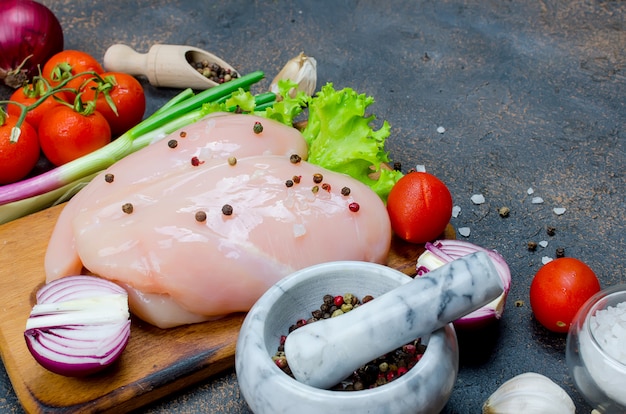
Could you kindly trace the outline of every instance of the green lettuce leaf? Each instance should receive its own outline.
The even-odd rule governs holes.
[[[403,176],[401,172],[381,167],[390,161],[388,154],[385,150],[385,142],[390,134],[390,126],[386,120],[380,129],[375,130],[369,125],[376,119],[374,115],[365,116],[366,109],[374,102],[374,98],[355,92],[351,87],[336,91],[331,83],[327,83],[309,103],[308,124],[302,132],[309,147],[308,161],[334,171],[347,174],[369,186],[385,201],[392,187]]]
[[[326,84],[313,98],[300,91],[293,98],[289,93],[297,84],[291,80],[282,80],[278,82],[279,91],[277,100],[261,109],[255,105],[255,97],[248,91],[241,89],[232,93],[229,98],[220,102],[208,104],[205,108],[206,112],[231,111],[238,107],[243,111],[278,121],[292,127],[295,119],[308,107],[308,122],[302,133],[309,147],[308,161],[330,170],[346,174],[366,184],[385,201],[392,187],[403,174],[381,166],[389,162],[388,154],[385,150],[385,143],[390,134],[390,126],[386,120],[380,129],[374,131],[370,124],[376,119],[374,115],[365,116],[366,109],[375,102],[373,98],[356,92],[350,88],[336,91],[331,83]]]

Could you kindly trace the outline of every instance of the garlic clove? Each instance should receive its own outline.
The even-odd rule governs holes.
[[[270,91],[275,93],[279,93],[278,82],[281,80],[288,79],[296,83],[298,91],[302,91],[311,97],[315,92],[317,80],[317,65],[316,61],[313,57],[307,56],[302,52],[297,56],[288,61],[287,63],[271,82]],[[290,96],[294,97],[297,91],[293,88],[290,92]]]
[[[528,372],[512,378],[501,385],[485,402],[482,410],[482,414],[542,414],[546,413],[555,414],[575,414],[575,406],[570,396],[557,384],[547,377],[538,373]]]

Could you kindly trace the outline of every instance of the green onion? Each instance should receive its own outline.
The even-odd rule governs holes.
[[[215,102],[226,97],[241,89],[248,90],[252,84],[259,82],[264,76],[264,72],[256,71],[195,94],[188,90],[182,92],[171,100],[149,117],[106,146],[85,156],[34,177],[0,187],[0,208],[9,203],[41,195],[85,178],[107,168],[115,162],[182,127],[197,121],[209,113],[210,109],[205,104]],[[5,212],[0,209],[0,223],[5,222]],[[42,209],[50,205],[42,205]]]

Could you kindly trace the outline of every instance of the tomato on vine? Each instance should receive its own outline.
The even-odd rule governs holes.
[[[117,136],[125,132],[130,129],[141,121],[145,112],[146,106],[146,100],[143,88],[138,80],[134,77],[128,74],[115,72],[105,72],[100,75],[104,83],[94,80],[89,83],[84,87],[84,91],[82,97],[84,101],[96,100],[96,110],[106,118],[110,125],[113,136]]]
[[[19,117],[8,116],[0,109],[0,184],[3,185],[19,181],[28,175],[38,162],[40,155],[40,148],[39,143],[35,129],[27,122],[23,122],[19,129],[19,134],[15,128]]]
[[[387,208],[393,231],[404,240],[415,243],[424,243],[435,239],[443,233],[452,215],[452,196],[446,185],[434,175],[424,172],[410,172],[399,179],[390,191],[387,201]]]
[[[74,75],[84,72],[94,72],[98,74],[103,73],[104,70],[98,61],[91,55],[85,52],[76,50],[63,50],[50,58],[45,64],[42,71],[42,75],[52,86],[56,86],[64,80]],[[79,90],[82,84],[88,81],[92,76],[87,74],[76,77],[65,85],[69,88]]]
[[[568,332],[571,322],[582,305],[592,296],[601,290],[598,278],[590,267],[578,259],[563,257],[551,261],[541,267],[535,275],[530,285],[530,302],[533,313],[538,322],[551,331],[562,333]]]
[[[89,104],[83,109],[80,98],[73,107],[66,105],[57,106],[46,113],[42,119],[39,128],[39,138],[42,151],[48,160],[56,166],[60,166],[94,151],[110,143],[111,139],[111,129],[103,115],[94,110],[94,104]]]
[[[34,104],[38,101],[51,90],[46,81],[40,79],[15,90],[11,96],[10,101],[19,103],[25,106],[29,106]],[[41,119],[46,112],[55,106],[62,105],[61,101],[65,102],[69,102],[70,97],[66,92],[60,91],[51,95],[49,94],[42,102],[28,110],[25,120],[36,130],[38,129]],[[9,103],[7,105],[7,115],[17,118],[21,115],[22,107],[18,105]]]

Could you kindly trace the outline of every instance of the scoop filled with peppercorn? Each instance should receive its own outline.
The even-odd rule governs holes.
[[[305,326],[321,324],[327,319],[339,319],[347,317],[360,308],[376,303],[385,293],[414,280],[399,271],[378,264],[362,262],[331,262],[313,266],[294,273],[270,288],[249,311],[240,331],[236,351],[236,372],[242,394],[255,414],[287,412],[296,407],[299,414],[342,411],[357,412],[384,412],[397,414],[423,412],[440,412],[448,400],[457,377],[459,353],[454,329],[450,323],[429,334],[411,339],[394,350],[369,361],[332,387],[325,389],[305,384],[295,379],[289,371],[283,348],[285,337]],[[368,346],[365,340],[353,346]]]

